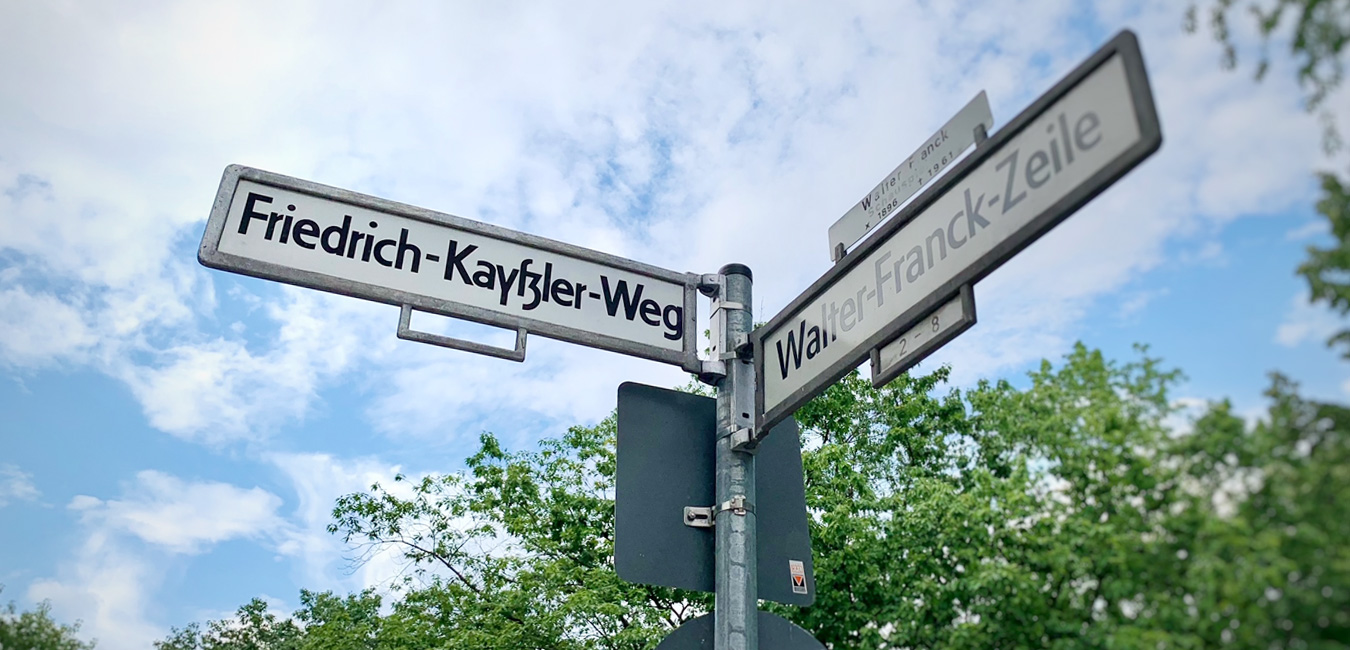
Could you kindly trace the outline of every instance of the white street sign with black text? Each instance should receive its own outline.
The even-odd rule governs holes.
[[[976,282],[1054,226],[1158,148],[1162,137],[1135,36],[1124,31],[1037,101],[910,206],[754,334],[761,433],[858,365],[875,348],[883,345],[956,294],[960,286]]]
[[[207,266],[511,328],[523,328],[530,332],[697,369],[693,309],[698,276],[672,272],[601,253],[452,216],[248,168],[233,166],[227,168],[198,258]]]

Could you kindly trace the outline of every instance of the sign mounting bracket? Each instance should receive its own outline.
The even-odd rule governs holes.
[[[405,303],[402,307],[396,336],[400,339],[421,342],[457,350],[475,353],[498,358],[521,362],[525,361],[527,332],[526,328],[519,326],[516,331],[515,349],[503,348],[476,342],[411,329],[410,322],[413,308]]]
[[[755,511],[755,506],[743,495],[734,495],[728,500],[716,506],[703,507],[685,506],[684,511],[684,522],[686,526],[698,528],[714,528],[716,521],[716,516],[723,511],[730,511],[733,515],[744,516]]]

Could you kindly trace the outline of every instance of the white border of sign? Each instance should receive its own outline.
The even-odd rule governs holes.
[[[225,169],[198,254],[199,263],[211,268],[397,306],[408,306],[422,311],[515,330],[521,329],[551,338],[677,365],[691,373],[702,369],[697,354],[697,287],[701,276],[690,273],[678,273],[612,255],[451,215],[240,165],[230,165]],[[680,350],[658,348],[652,345],[423,295],[229,254],[219,249],[229,209],[240,182],[244,180],[311,196],[470,233],[613,268],[683,286],[683,338]]]
[[[751,333],[756,371],[756,438],[858,366],[876,348],[890,341],[955,295],[961,286],[976,283],[1075,212],[1160,147],[1163,137],[1136,34],[1124,29],[931,186],[791,302],[771,320]],[[870,252],[887,243],[890,237],[977,169],[1050,108],[1108,61],[1120,56],[1139,128],[1139,139],[1007,239],[1000,242],[973,264],[969,265],[824,370],[794,390],[766,412],[765,405],[766,340],[868,256]]]

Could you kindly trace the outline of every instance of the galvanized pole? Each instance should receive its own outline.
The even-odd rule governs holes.
[[[726,375],[718,385],[716,394],[717,424],[715,504],[715,569],[714,650],[758,650],[757,603],[757,550],[755,504],[755,458],[749,445],[754,422],[755,376],[747,342],[752,327],[752,274],[747,266],[729,263],[720,270],[721,284],[719,295],[713,300],[712,330],[715,358],[724,362]]]

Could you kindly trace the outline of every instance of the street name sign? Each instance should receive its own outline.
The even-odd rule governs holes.
[[[832,261],[839,261],[847,248],[857,242],[927,183],[938,175],[975,141],[977,126],[987,131],[993,128],[993,118],[986,93],[982,91],[974,98],[912,154],[829,228],[828,235]]]
[[[963,285],[974,284],[1050,230],[1159,148],[1162,138],[1153,99],[1135,35],[1124,30],[968,156],[765,324],[752,333],[756,371],[757,436],[761,436],[813,397],[859,365],[873,349],[890,341],[948,301]]]
[[[974,325],[976,321],[976,314],[972,287],[964,284],[958,294],[929,315],[925,316],[896,339],[871,351],[871,380],[874,387],[879,388],[887,384]]]
[[[516,360],[524,360],[524,332],[678,365],[690,372],[698,372],[696,310],[698,275],[670,271],[623,258],[471,220],[251,168],[232,165],[225,170],[198,255],[204,266],[404,307],[399,335],[404,333],[411,308],[518,331]],[[487,346],[419,333],[424,340],[480,351]]]

